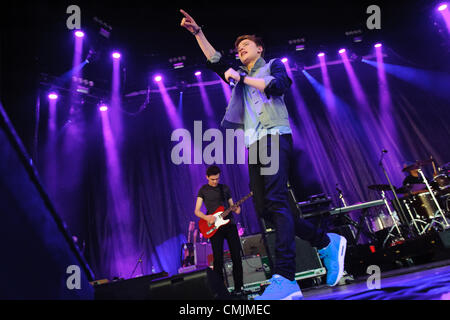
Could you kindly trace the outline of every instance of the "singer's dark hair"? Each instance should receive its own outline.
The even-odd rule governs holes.
[[[246,39],[253,41],[257,46],[261,46],[263,49],[261,53],[262,58],[263,57],[265,52],[265,47],[261,37],[257,37],[256,35],[242,35],[238,37],[235,42],[235,46],[236,50],[237,50],[239,43],[243,41],[244,40],[248,40]]]
[[[220,173],[221,172],[220,168],[215,165],[213,165],[208,167],[206,173],[207,177],[214,175],[216,175]]]

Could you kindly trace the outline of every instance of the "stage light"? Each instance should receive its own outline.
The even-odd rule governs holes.
[[[85,34],[84,33],[83,31],[79,30],[78,29],[75,33],[75,36],[79,38],[83,38]]]
[[[195,76],[200,76],[201,75],[201,71],[197,71],[196,73],[195,71]]]
[[[438,8],[437,10],[439,11],[443,11],[447,9],[448,5],[446,4],[441,4]]]
[[[301,44],[303,45],[296,45],[296,51],[301,51],[305,49],[305,45]]]
[[[321,52],[316,56],[321,57],[325,56],[325,53]]]
[[[286,58],[282,58],[281,60],[284,64],[285,63],[288,61],[288,58],[284,57]]]
[[[381,43],[377,43],[373,46],[376,48],[378,48],[382,46],[382,44]]]
[[[173,64],[173,68],[175,69],[179,69],[184,68],[184,63],[182,62],[177,63]]]
[[[50,100],[56,100],[58,99],[58,95],[55,93],[53,92],[49,94],[48,97]]]
[[[113,58],[116,59],[120,59],[121,58],[121,54],[118,52],[113,52],[112,55]]]
[[[346,50],[347,49],[343,48],[338,51],[340,53],[338,54],[342,54],[346,52]]]
[[[99,107],[99,111],[104,112],[106,112],[108,110],[108,106],[105,104],[100,104]]]
[[[157,83],[158,82],[162,81],[162,76],[160,75],[158,75],[154,77],[154,79]]]

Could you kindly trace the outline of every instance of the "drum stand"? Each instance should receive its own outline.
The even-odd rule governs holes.
[[[398,212],[399,218],[402,223],[406,218],[396,192],[394,187],[391,182],[389,178],[389,176],[383,164],[383,162],[384,154],[388,151],[384,150],[383,150],[381,154],[381,157],[379,163],[380,167],[381,167],[390,187],[391,191],[392,191],[394,196],[400,212]],[[383,201],[384,201],[392,220],[393,220],[394,226],[392,226],[386,238],[383,243],[383,248],[389,238],[394,236],[392,232],[395,228],[396,229],[398,233],[400,238],[404,239],[404,238],[400,230],[394,217],[391,209],[387,201],[384,190],[383,192],[382,190],[382,195]]]
[[[399,237],[403,239],[403,236],[398,226],[397,222],[389,205],[384,191],[381,191],[382,198],[384,202],[394,224],[390,229],[389,232],[382,245],[384,247],[390,237],[394,237],[394,233],[393,232],[395,228],[397,232]]]
[[[408,213],[409,213],[412,223],[414,226],[419,236],[425,233],[426,229],[426,227],[421,230],[423,231],[420,231],[418,226],[416,223],[416,221],[425,225],[427,225],[427,222],[419,219],[415,218],[414,217],[412,213],[411,209],[407,202],[405,200],[405,203],[404,203]]]
[[[435,223],[439,224],[444,230],[450,228],[450,226],[445,216],[445,215],[438,202],[431,187],[428,182],[421,168],[419,168],[418,171],[427,187],[428,190],[435,204],[438,209],[438,214],[431,219],[431,223],[425,228],[425,231],[429,230]],[[435,219],[438,217],[441,216],[444,222],[444,224],[443,224]]]

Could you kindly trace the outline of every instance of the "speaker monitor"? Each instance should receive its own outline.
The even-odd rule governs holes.
[[[216,273],[211,268],[206,268],[191,273],[181,274],[168,278],[155,281],[150,284],[149,289],[148,299],[157,300],[220,300],[229,299],[230,297],[229,293],[224,283]]]
[[[205,268],[193,272],[180,274],[170,277],[166,273],[162,273],[113,282],[95,286],[95,299],[98,300],[220,300],[229,298],[229,294],[224,284],[217,275],[209,268]]]
[[[445,230],[447,231],[439,232],[439,237],[442,242],[442,244],[444,247],[445,248],[450,248],[450,230]]]

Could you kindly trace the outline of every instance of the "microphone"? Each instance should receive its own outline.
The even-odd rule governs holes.
[[[382,149],[380,158],[379,165],[382,166],[382,163],[384,156],[385,153],[389,153],[388,152],[386,149]]]
[[[231,78],[229,78],[230,87],[233,88],[235,87],[237,83],[235,79]]]

